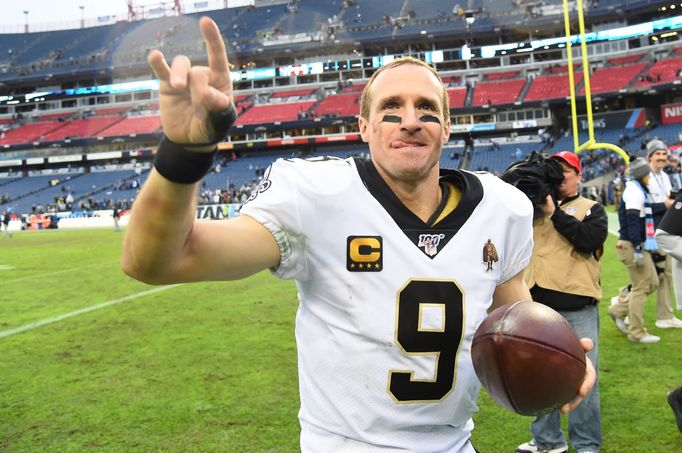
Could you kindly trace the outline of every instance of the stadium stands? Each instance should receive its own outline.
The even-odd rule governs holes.
[[[676,80],[681,80],[680,74],[682,70],[682,58],[676,57],[678,58],[669,58],[661,60],[655,63],[646,73],[641,76],[635,85],[635,88],[638,88],[671,83]]]
[[[468,168],[472,170],[482,170],[491,172],[499,175],[507,168],[512,161],[516,160],[516,149],[520,150],[522,158],[526,156],[532,151],[540,151],[544,148],[544,144],[538,142],[536,143],[491,144],[485,144],[475,147],[469,163]]]
[[[245,111],[236,121],[235,125],[250,125],[264,123],[270,123],[292,121],[299,119],[302,113],[307,113],[310,108],[316,101],[301,101],[303,102],[282,103],[257,105]]]
[[[67,123],[62,127],[43,134],[43,140],[47,142],[62,140],[68,138],[84,138],[96,136],[98,132],[103,130],[122,120],[121,116],[102,116],[83,119],[78,119]]]
[[[628,87],[633,81],[648,65],[648,63],[635,63],[635,64],[613,67],[605,67],[595,70],[590,77],[591,92],[595,94],[617,92]],[[584,94],[585,90],[584,85],[580,90],[579,94]]]
[[[513,80],[489,82],[479,82],[475,85],[474,90],[473,97],[471,102],[472,106],[497,105],[511,104],[517,101],[526,82],[526,79],[513,79]]]
[[[104,137],[123,136],[155,133],[161,130],[161,120],[159,116],[141,116],[137,117],[128,117],[98,132],[98,135]]]
[[[450,107],[451,109],[456,108],[463,108],[466,100],[467,92],[467,87],[460,87],[458,88],[453,88],[447,89],[447,92],[449,100]]]
[[[35,122],[51,122],[57,120],[65,120],[69,118],[74,115],[74,112],[67,113],[66,111],[61,113],[43,114],[35,118]]]
[[[0,139],[0,145],[7,145],[29,143],[40,140],[44,140],[44,136],[53,132],[55,132],[67,123],[53,121],[51,122],[28,124],[6,131]]]
[[[475,0],[466,3],[467,10],[475,11],[475,22],[467,23],[463,9],[439,0],[362,0],[321,2],[316,0],[297,0],[286,3],[249,6],[64,31],[0,35],[0,82],[11,81],[22,92],[25,76],[33,86],[82,87],[110,82],[111,71],[121,71],[124,80],[150,77],[144,57],[150,48],[160,48],[169,56],[183,52],[196,61],[206,53],[195,23],[204,14],[214,18],[223,32],[235,70],[336,59],[347,64],[339,73],[283,75],[257,80],[240,79],[234,100],[240,115],[236,125],[241,127],[230,146],[240,158],[224,162],[220,171],[206,177],[206,189],[224,189],[228,184],[248,185],[258,178],[253,168],[264,168],[277,156],[261,155],[282,138],[306,136],[294,152],[347,155],[353,145],[318,149],[312,144],[317,133],[341,135],[355,127],[361,91],[370,75],[368,60],[401,53],[422,56],[429,50],[442,49],[446,60],[440,68],[448,75],[443,77],[453,114],[473,124],[458,123],[440,161],[443,167],[503,171],[519,148],[523,156],[532,150],[572,149],[573,137],[559,137],[551,148],[535,136],[533,142],[488,144],[489,136],[514,136],[519,133],[537,134],[541,128],[566,127],[565,98],[569,95],[567,65],[557,55],[565,55],[565,50],[552,49],[549,58],[523,59],[524,55],[489,58],[474,57],[471,62],[459,61],[463,35],[476,45],[477,32],[484,30],[486,43],[494,28],[504,42],[504,25],[556,19],[551,12],[534,17],[538,10],[551,11],[562,5],[560,0],[519,8],[517,2],[487,2]],[[48,102],[17,117],[11,107],[2,112],[4,158],[24,161],[34,156],[49,156],[51,146],[63,148],[58,153],[65,154],[70,146],[105,150],[106,146],[152,147],[161,129],[156,91],[122,96],[92,93],[89,99],[60,105],[61,100]],[[678,81],[682,65],[682,49],[627,42],[628,52],[619,49],[615,58],[597,49],[596,65],[602,65],[591,76],[592,92],[606,99],[631,88],[669,90],[665,85]],[[114,189],[116,182],[134,175],[131,170],[93,174],[85,170],[71,176],[70,189],[99,201],[133,198],[138,188]],[[682,126],[659,126],[651,132],[614,130],[597,131],[597,140],[621,144],[629,152],[638,152],[640,136],[655,134],[672,143],[678,142]],[[40,190],[32,195],[20,194],[26,204],[47,204],[62,191],[60,186],[48,187],[37,177],[9,178],[13,168],[2,175],[0,192],[23,190],[19,182],[28,178]],[[608,0],[588,4],[589,12],[630,5],[637,2]],[[576,90],[584,94],[582,67],[576,59]],[[465,151],[462,136],[467,132],[477,145]],[[590,177],[608,169],[599,159]],[[297,34],[308,34],[310,39],[296,42]],[[64,139],[80,138],[79,143],[69,145]],[[538,102],[552,99],[551,108]],[[286,50],[273,48],[286,42]],[[48,159],[43,165],[54,171]],[[581,144],[588,138],[581,133]]]
[[[317,31],[335,15],[339,12],[339,7],[333,2],[321,2],[313,0],[301,0],[297,3],[294,11],[289,10],[287,14],[279,21],[278,27],[282,34],[289,35],[294,35],[300,33],[313,33]]]
[[[314,94],[318,90],[315,88],[305,88],[307,89],[302,89],[282,91],[277,91],[271,95],[271,99],[278,98],[283,98],[298,97],[296,98],[308,97]]]
[[[567,74],[563,75],[539,76],[533,79],[529,88],[524,98],[524,102],[538,101],[552,99],[562,99],[568,97],[570,93],[569,76]],[[580,85],[583,77],[583,72],[574,72],[574,80],[576,87]]]
[[[634,55],[628,55],[620,57],[610,58],[606,60],[610,65],[614,66],[626,64],[633,63],[640,61],[646,54],[636,54]]]
[[[314,110],[316,116],[328,115],[349,116],[354,116],[358,114],[360,109],[359,103],[360,97],[360,93],[356,92],[351,92],[327,96]]]
[[[484,76],[486,80],[497,80],[512,79],[516,78],[520,75],[520,71],[506,71],[502,72],[498,72],[488,73]]]

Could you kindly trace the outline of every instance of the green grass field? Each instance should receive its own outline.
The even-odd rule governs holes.
[[[106,230],[64,231],[17,232],[12,239],[0,239],[0,451],[175,451],[294,452],[298,450],[298,394],[295,344],[293,330],[297,304],[295,284],[278,280],[265,272],[239,282],[191,284],[153,288],[126,277],[117,266],[123,233]],[[653,327],[655,303],[652,297],[647,305],[646,325],[663,340],[657,345],[631,345],[606,315],[608,300],[626,280],[626,271],[613,254],[614,237],[609,237],[603,264],[605,302],[601,304],[600,377],[604,441],[602,453],[682,452],[682,436],[677,430],[666,397],[667,391],[682,384],[682,331],[660,330]],[[517,445],[528,440],[530,419],[505,412],[482,391],[473,442],[481,453],[514,451]]]

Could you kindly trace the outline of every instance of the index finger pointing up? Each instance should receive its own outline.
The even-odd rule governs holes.
[[[208,17],[202,17],[200,21],[200,27],[207,47],[209,67],[213,71],[224,74],[228,72],[228,62],[226,50],[222,36],[216,23]]]

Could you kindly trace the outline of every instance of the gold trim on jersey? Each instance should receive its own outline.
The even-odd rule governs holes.
[[[445,304],[439,303],[428,303],[424,302],[419,304],[419,315],[417,331],[422,332],[444,332],[445,328]],[[440,327],[435,327],[429,328],[423,327],[423,313],[425,308],[435,308],[440,309]]]
[[[435,403],[442,401],[454,391],[457,379],[457,364],[466,329],[465,295],[460,285],[454,280],[421,278],[411,278],[396,292],[396,311],[394,337],[394,343],[404,356],[434,356],[433,379],[414,379],[415,371],[403,369],[388,369],[387,392],[396,404]],[[461,333],[459,338],[447,338],[444,344],[456,346],[452,360],[452,380],[444,385],[450,385],[446,392],[438,398],[424,399],[409,399],[401,400],[392,392],[394,374],[404,375],[409,374],[409,383],[438,383],[440,363],[443,358],[442,353],[447,351],[441,351],[411,352],[406,350],[399,337],[400,327],[401,298],[404,292],[413,284],[425,285],[430,284],[438,285],[452,283],[456,290],[456,294],[460,298],[461,310],[461,324],[459,328]],[[424,294],[424,299],[430,299],[430,302],[413,301],[419,304],[418,312],[417,331],[426,334],[446,334],[447,321],[446,316],[446,303],[435,302],[428,294]],[[421,305],[443,307],[443,330],[434,330],[420,329],[421,323]],[[456,300],[447,302],[458,302]]]
[[[447,185],[447,199],[440,213],[436,219],[431,225],[432,227],[442,220],[448,215],[455,210],[461,200],[462,194],[461,190],[449,181],[445,181],[444,184]]]

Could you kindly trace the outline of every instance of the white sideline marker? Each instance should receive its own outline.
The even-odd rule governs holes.
[[[16,328],[4,331],[0,331],[0,338],[8,337],[20,333],[60,321],[96,310],[131,300],[147,296],[148,295],[167,290],[182,285],[180,284],[157,287],[135,294],[134,294],[81,309],[68,313],[45,319]]]
[[[619,224],[618,217],[617,213],[607,212],[608,222],[608,232],[613,235],[617,237],[619,236]]]
[[[16,282],[35,278],[48,276],[61,274],[70,272],[86,268],[109,264],[111,263],[118,262],[118,260],[112,260],[110,261],[90,264],[62,270],[45,273],[38,274],[34,274],[10,280],[0,282],[0,285],[8,283],[12,283]],[[15,267],[5,266],[5,268],[0,270],[11,270],[16,269]]]

